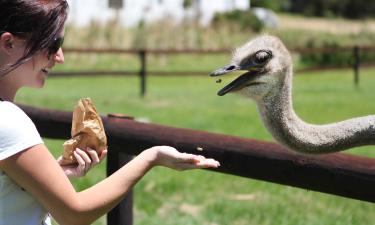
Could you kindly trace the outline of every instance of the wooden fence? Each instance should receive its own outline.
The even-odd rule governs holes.
[[[109,152],[107,160],[107,170],[108,176],[115,171],[144,149],[157,145],[170,145],[184,152],[195,153],[198,146],[204,149],[200,154],[217,159],[221,164],[220,168],[211,171],[224,173],[281,184],[340,196],[375,203],[375,159],[339,153],[320,155],[304,155],[291,152],[277,144],[249,139],[188,129],[175,128],[153,124],[140,123],[120,116],[111,115],[102,117],[108,138]],[[72,117],[72,112],[42,109],[21,105],[22,109],[27,113],[36,125],[40,133],[43,137],[59,139],[70,139],[70,133]],[[108,215],[108,225],[129,225],[133,224],[132,203],[132,196],[130,192],[127,197],[114,209]]]
[[[231,49],[219,49],[215,50],[205,49],[170,49],[166,50],[156,49],[90,49],[64,48],[64,53],[68,54],[72,53],[81,54],[130,54],[139,56],[140,63],[140,67],[138,71],[129,71],[125,70],[119,71],[110,71],[106,70],[100,71],[73,71],[53,72],[51,77],[60,76],[73,76],[82,75],[80,76],[88,75],[92,76],[105,75],[114,75],[118,76],[137,75],[140,77],[140,95],[143,96],[146,94],[146,80],[148,75],[161,75],[165,76],[172,75],[208,75],[211,71],[154,71],[148,69],[147,62],[147,55],[165,55],[188,54],[197,54],[201,55],[216,54],[226,54],[230,55]],[[301,72],[322,70],[342,68],[353,68],[354,74],[354,84],[358,86],[359,80],[359,72],[360,66],[366,66],[375,65],[375,61],[373,64],[361,64],[360,53],[371,52],[375,52],[375,47],[365,46],[361,47],[356,46],[352,47],[328,48],[299,48],[291,49],[291,52],[303,55],[318,53],[335,53],[352,52],[353,58],[353,64],[344,66],[323,66],[311,67],[299,70]]]

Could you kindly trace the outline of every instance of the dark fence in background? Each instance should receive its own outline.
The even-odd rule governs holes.
[[[318,155],[304,155],[291,152],[277,144],[251,139],[243,138],[188,129],[176,128],[152,124],[141,123],[119,116],[114,115],[102,117],[108,140],[107,176],[111,174],[131,159],[133,155],[137,155],[146,148],[157,145],[169,145],[175,147],[183,152],[196,153],[198,146],[204,150],[198,153],[216,159],[221,162],[221,167],[212,171],[255,179],[346,197],[375,203],[375,159],[341,153]],[[70,139],[70,133],[72,117],[72,112],[66,112],[55,110],[41,109],[20,105],[33,121],[43,137],[58,139]],[[107,215],[108,225],[129,225],[133,224],[132,203],[132,193],[130,192],[124,200]]]
[[[143,96],[146,94],[146,79],[148,75],[161,75],[165,76],[172,75],[176,76],[181,75],[207,75],[212,71],[153,71],[148,69],[147,60],[147,55],[165,55],[188,54],[197,54],[201,55],[216,54],[224,54],[231,55],[231,49],[219,49],[215,50],[203,49],[170,49],[166,50],[154,49],[90,49],[64,48],[64,53],[67,54],[73,53],[80,54],[124,54],[139,55],[140,67],[138,71],[129,71],[125,70],[117,71],[111,71],[107,70],[99,71],[98,70],[92,71],[72,71],[52,72],[52,77],[57,76],[83,76],[87,75],[92,76],[106,75],[119,76],[138,75],[140,78],[140,95]],[[344,53],[352,53],[353,60],[351,64],[336,66],[338,65],[328,66],[314,66],[298,70],[297,71],[302,72],[335,69],[342,69],[353,68],[354,74],[354,84],[358,86],[359,80],[359,71],[360,67],[370,66],[374,66],[375,62],[369,63],[361,63],[361,53],[371,52],[375,52],[375,46],[355,46],[353,47],[323,48],[299,48],[291,49],[291,53],[296,53],[302,55],[311,54]]]

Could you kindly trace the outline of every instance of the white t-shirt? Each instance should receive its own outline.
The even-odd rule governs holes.
[[[31,194],[24,190],[10,179],[4,172],[0,170],[0,225],[38,225],[51,224],[50,219],[46,211],[43,207]],[[43,142],[35,126],[29,117],[16,105],[10,102],[4,101],[0,101],[0,160],[3,160],[28,148],[34,146]]]

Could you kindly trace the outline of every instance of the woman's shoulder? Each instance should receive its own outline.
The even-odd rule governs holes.
[[[7,122],[9,122],[9,120],[17,120],[22,119],[26,119],[29,117],[23,112],[24,111],[15,104],[11,102],[5,101],[1,101],[0,104],[0,121]]]
[[[41,138],[34,124],[30,118],[16,105],[14,103],[2,101],[0,104],[0,160],[8,157],[11,155],[37,144],[42,143]]]
[[[15,103],[8,101],[0,101],[0,110],[15,110],[20,111],[18,110],[22,111]]]
[[[22,109],[12,102],[11,102],[4,101],[0,102],[0,128],[1,126],[0,134],[6,134],[14,132],[15,133],[20,133],[37,130],[35,128],[35,127],[34,123],[32,121],[26,114]]]

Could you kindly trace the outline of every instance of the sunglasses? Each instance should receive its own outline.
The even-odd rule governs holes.
[[[62,46],[64,41],[64,37],[57,37],[59,38],[55,38],[54,40],[48,48],[48,55],[51,56],[57,53],[58,51]]]

